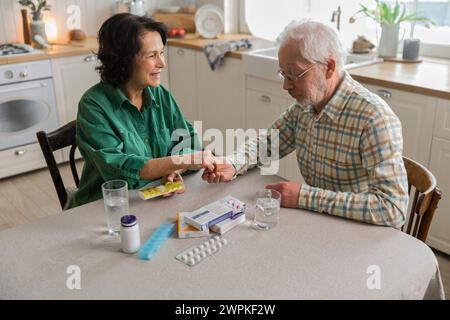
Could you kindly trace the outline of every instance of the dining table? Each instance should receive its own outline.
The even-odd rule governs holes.
[[[136,215],[140,230],[141,244],[145,244],[161,224],[175,222],[179,211],[191,211],[230,195],[246,203],[246,221],[222,235],[227,244],[199,264],[190,266],[174,258],[184,250],[204,242],[206,238],[179,239],[175,231],[168,237],[150,260],[140,259],[138,253],[122,253],[120,235],[108,235],[103,199],[0,232],[0,299],[119,299],[174,300],[242,300],[360,299],[445,299],[438,263],[433,251],[423,242],[395,228],[375,225],[297,208],[280,208],[278,225],[268,231],[253,228],[252,220],[255,210],[255,192],[284,179],[274,175],[266,175],[257,168],[227,183],[209,184],[202,180],[200,172],[184,177],[185,193],[145,200],[140,199],[135,190],[129,190],[129,214]]]

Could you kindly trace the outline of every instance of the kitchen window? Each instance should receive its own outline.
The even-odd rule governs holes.
[[[364,4],[370,8],[374,8],[375,0],[343,0],[339,1],[331,0],[280,0],[276,1],[264,0],[242,0],[241,9],[241,32],[247,31],[259,37],[271,40],[275,40],[278,35],[289,22],[295,19],[312,18],[331,24],[331,17],[334,10],[341,6],[340,28],[341,40],[346,48],[350,48],[354,39],[359,35],[364,35],[376,45],[380,35],[379,27],[370,19],[366,18],[357,20],[355,24],[348,24],[349,17],[360,9],[360,4]],[[411,36],[421,39],[421,55],[450,58],[450,0],[403,0],[408,12],[416,12],[420,15],[426,16],[434,21],[435,25],[428,29],[421,23],[410,24],[402,23],[400,38],[407,38]],[[396,0],[387,0],[394,4]]]

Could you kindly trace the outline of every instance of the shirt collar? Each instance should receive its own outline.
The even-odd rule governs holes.
[[[129,104],[131,104],[130,100],[127,98],[121,89],[108,84],[104,84],[106,93],[114,108],[120,107],[126,102]],[[161,107],[156,101],[154,95],[151,90],[149,86],[144,89],[144,95],[143,107],[146,108],[151,106],[155,106],[159,108]]]
[[[355,86],[354,81],[348,73],[347,71],[344,71],[344,77],[335,93],[323,110],[322,113],[326,114],[332,121],[335,121],[343,110],[346,103],[350,97],[354,87]],[[315,113],[314,106],[310,105],[304,108],[303,107],[303,112]]]

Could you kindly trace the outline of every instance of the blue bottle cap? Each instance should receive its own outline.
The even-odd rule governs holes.
[[[121,225],[125,227],[129,227],[134,226],[137,222],[137,220],[136,216],[132,215],[125,215],[121,217]]]

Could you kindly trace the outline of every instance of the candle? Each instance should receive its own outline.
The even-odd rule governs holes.
[[[403,59],[406,60],[416,60],[419,58],[420,40],[421,39],[406,39],[404,40],[403,53]]]
[[[45,25],[45,30],[47,37],[47,38],[50,43],[58,41],[57,40],[57,28],[55,19],[51,18],[46,18],[44,19]]]

